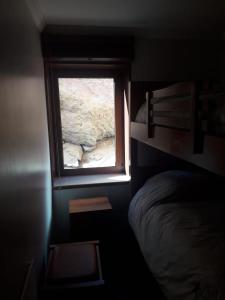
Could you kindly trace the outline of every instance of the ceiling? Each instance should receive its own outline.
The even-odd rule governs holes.
[[[225,29],[225,0],[27,0],[32,8],[37,20],[41,21],[43,25],[67,25],[90,26],[129,28],[137,32],[144,32],[150,36],[161,36],[166,37],[177,36],[206,36],[211,37],[224,35]]]

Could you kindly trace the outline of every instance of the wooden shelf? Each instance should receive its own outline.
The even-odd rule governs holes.
[[[81,187],[104,186],[103,185],[125,184],[129,182],[131,177],[125,174],[101,174],[99,175],[90,175],[70,176],[60,177],[54,178],[53,187],[55,190],[68,189],[76,188]]]
[[[106,197],[94,197],[92,198],[88,198],[74,199],[69,201],[69,212],[70,214],[95,211],[107,210],[111,210],[112,208],[111,203],[110,203],[108,198]]]

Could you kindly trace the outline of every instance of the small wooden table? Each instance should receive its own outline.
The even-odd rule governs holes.
[[[110,203],[108,198],[106,197],[96,197],[92,198],[85,198],[70,200],[69,203],[69,213],[71,214],[85,212],[108,210],[111,210],[112,208],[111,203]]]
[[[91,298],[98,299],[105,299],[105,286],[102,274],[101,262],[99,250],[99,245],[98,241],[88,241],[90,242],[76,243],[71,243],[52,245],[50,248],[50,252],[47,271],[44,285],[41,291],[41,299],[45,300],[50,299],[87,299]]]
[[[75,243],[71,243],[51,245],[49,259],[47,277],[47,281],[49,284],[56,285],[60,286],[61,284],[66,285],[78,287],[81,286],[90,286],[94,285],[103,284],[101,265],[99,250],[99,241],[87,241],[89,242]]]
[[[73,199],[69,201],[70,226],[71,239],[76,241],[93,240],[98,240],[102,238],[107,232],[107,228],[109,228],[111,224],[111,217],[112,207],[110,202],[108,198],[104,196],[99,197]]]

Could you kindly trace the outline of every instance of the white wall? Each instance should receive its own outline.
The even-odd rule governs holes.
[[[0,299],[20,299],[30,261],[35,263],[32,274],[32,289],[26,299],[36,300],[34,285],[46,254],[51,218],[51,185],[49,151],[47,120],[44,81],[44,76],[39,34],[24,0],[17,1],[13,0],[0,0],[0,37],[1,41],[0,50],[0,181],[0,232],[1,236],[0,259],[1,280],[0,285]]]

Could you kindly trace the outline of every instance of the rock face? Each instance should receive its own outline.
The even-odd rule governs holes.
[[[64,158],[63,156],[64,162],[64,166],[67,168],[74,168],[79,167],[79,163],[82,161],[83,153],[82,147],[78,145],[74,145],[69,143],[64,143],[63,146],[63,150]]]
[[[61,78],[59,81],[59,88],[62,129],[62,136],[64,144],[64,165],[73,168],[78,167],[82,158],[83,152],[89,152],[96,148],[97,142],[98,142],[106,138],[111,138],[115,136],[115,125],[114,102],[114,84],[113,79],[97,79]]]
[[[80,166],[83,167],[102,167],[115,166],[115,139],[113,138],[107,138],[98,142],[96,147],[93,151],[89,152],[84,152],[82,160]]]
[[[107,137],[111,137],[115,135],[114,104],[114,93],[113,80],[109,79],[59,79],[60,102],[62,127],[63,138],[64,142],[72,143],[78,145],[95,146],[97,141]]]

